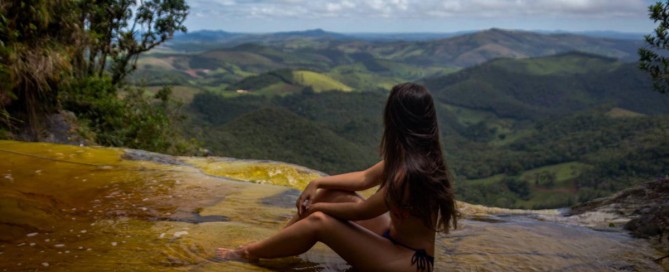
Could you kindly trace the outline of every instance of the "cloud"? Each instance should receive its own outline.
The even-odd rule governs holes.
[[[255,18],[259,17],[276,18],[303,18],[336,17],[345,18],[354,17],[373,18],[377,17],[386,18],[426,18],[462,17],[481,18],[500,16],[506,17],[523,16],[548,16],[612,18],[638,16],[645,13],[648,5],[648,0],[199,0],[190,2],[193,13],[224,15],[228,17],[243,18]]]
[[[492,27],[533,30],[541,29],[552,30],[610,30],[634,32],[646,31],[653,27],[652,22],[648,20],[647,7],[658,0],[187,0],[192,9],[186,23],[190,30],[207,29],[225,29],[229,31],[254,32],[283,31],[316,28],[323,28],[331,31],[350,32],[378,31],[383,32],[395,31],[406,32],[434,31],[439,32],[461,30],[483,29]]]

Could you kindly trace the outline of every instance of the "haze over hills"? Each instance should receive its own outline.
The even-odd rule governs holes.
[[[220,35],[210,32],[200,32],[179,37],[166,45],[177,50],[195,51],[210,50],[213,46],[230,48],[247,43],[262,44],[278,48],[284,51],[300,52],[301,49],[316,50],[339,50],[349,53],[367,53],[380,58],[423,66],[432,65],[466,67],[482,63],[491,59],[504,57],[515,58],[543,56],[573,51],[578,51],[602,55],[632,61],[636,56],[636,50],[642,45],[640,40],[622,40],[564,33],[545,34],[523,31],[516,31],[496,29],[462,34],[448,37],[438,36],[421,41],[392,40],[377,42],[361,39],[355,36],[326,32],[319,30],[266,34],[233,34],[221,31]]]

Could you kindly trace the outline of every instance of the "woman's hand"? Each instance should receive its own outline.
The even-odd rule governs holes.
[[[298,210],[298,214],[301,218],[304,212],[306,212],[308,207],[311,206],[312,203],[311,203],[316,194],[318,187],[318,183],[315,181],[311,181],[306,187],[303,191],[299,197],[296,202],[296,206]]]
[[[322,210],[321,208],[327,203],[323,203],[319,202],[320,203],[316,203],[310,204],[304,208],[303,213],[299,216],[302,218],[304,218],[315,212],[319,211],[323,211]]]

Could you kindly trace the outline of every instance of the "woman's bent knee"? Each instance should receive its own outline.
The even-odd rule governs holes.
[[[337,219],[331,216],[319,211],[320,212],[315,212],[309,215],[305,218],[313,227],[315,233],[318,237],[322,237],[322,235],[326,235],[330,233],[333,229],[337,227],[337,224],[341,222]]]
[[[318,211],[308,215],[306,219],[310,221],[311,222],[318,223],[320,224],[332,219],[332,217],[322,212]]]

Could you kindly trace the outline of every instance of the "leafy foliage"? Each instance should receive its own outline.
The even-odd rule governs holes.
[[[645,35],[645,41],[648,48],[640,48],[638,52],[639,58],[639,68],[648,72],[653,79],[653,86],[655,90],[661,93],[667,93],[669,90],[669,59],[661,51],[669,49],[669,2],[664,3],[658,2],[649,7],[649,16],[657,26],[652,35]]]
[[[76,24],[77,16],[70,11],[77,6],[74,1],[64,0],[48,1],[34,0],[32,1],[4,1],[0,5],[0,109],[6,117],[13,114],[14,118],[2,118],[4,125],[11,129],[27,126],[35,133],[39,125],[41,115],[57,107],[57,100],[58,82],[61,77],[70,75],[72,68],[68,58],[69,49],[66,45],[75,44],[82,31],[81,27]]]
[[[127,87],[123,92],[124,97],[120,100],[116,95],[116,90],[109,78],[86,78],[71,82],[62,93],[61,100],[64,107],[74,112],[92,131],[96,142],[104,145],[119,146],[177,154],[194,153],[194,144],[183,139],[180,132],[174,128],[173,123],[182,121],[184,117],[180,112],[180,105],[170,99],[171,88],[163,88],[154,97],[148,96],[142,88]]]
[[[182,139],[173,125],[182,118],[178,108],[169,98],[170,88],[164,89],[154,98],[145,97],[143,88],[126,88],[122,90],[123,98],[119,98],[117,90],[125,76],[134,70],[138,56],[171,38],[174,32],[186,30],[183,24],[189,9],[184,0],[150,0],[146,1],[114,0],[92,1],[58,0],[54,1],[28,0],[24,1],[3,1],[0,5],[0,111],[2,123],[9,131],[19,131],[27,123],[32,129],[35,139],[38,135],[37,131],[45,115],[64,109],[73,111],[93,134],[98,143],[106,145],[125,146],[172,153],[189,152],[194,145]]]

